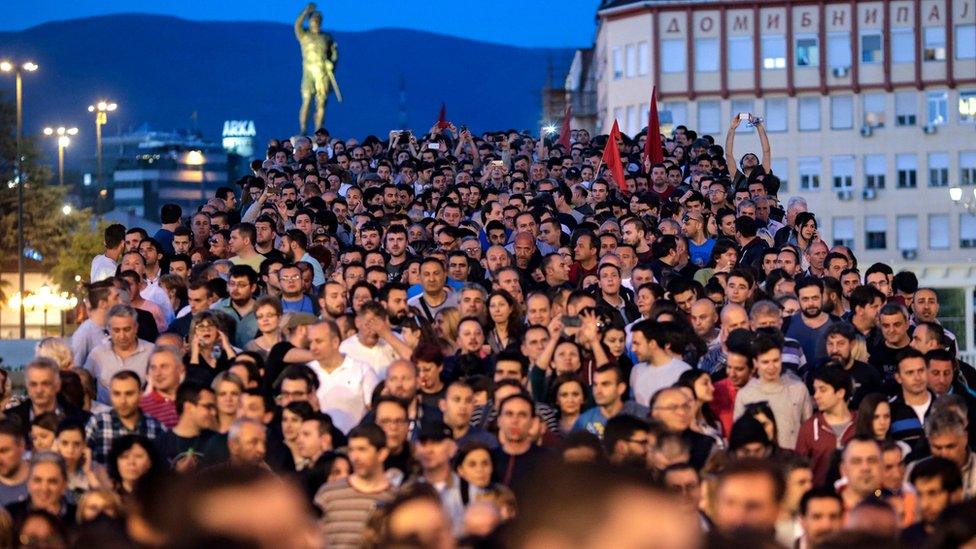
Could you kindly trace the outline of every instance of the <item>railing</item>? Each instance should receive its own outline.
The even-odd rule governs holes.
[[[962,361],[967,363],[971,365],[976,365],[976,351],[963,351],[959,353],[959,359]]]

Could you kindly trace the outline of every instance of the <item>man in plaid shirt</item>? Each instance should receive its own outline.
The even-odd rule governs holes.
[[[113,375],[110,381],[110,394],[112,411],[95,414],[89,420],[86,426],[86,442],[92,450],[94,461],[104,465],[114,441],[120,437],[132,434],[142,435],[154,441],[165,430],[162,424],[155,419],[142,413],[139,407],[141,391],[141,383],[137,374],[130,370],[123,370]]]

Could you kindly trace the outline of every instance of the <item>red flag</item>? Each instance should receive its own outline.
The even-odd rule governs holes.
[[[446,107],[443,101],[440,109],[439,116],[437,124],[440,129],[444,129],[449,127],[449,123],[446,118]]]
[[[661,163],[664,159],[663,152],[663,144],[661,139],[659,118],[656,97],[656,85],[652,89],[652,94],[650,103],[647,133],[644,150],[645,156],[650,159],[651,164]]]
[[[572,113],[571,105],[567,105],[566,108],[559,137],[558,143],[564,147],[568,153],[571,147],[570,140],[570,135],[571,131],[570,124]]]
[[[620,133],[616,119],[615,119],[605,148],[603,154],[601,162],[609,169],[614,181],[622,192],[628,192],[628,188],[624,176],[624,172],[617,142],[620,137]]]

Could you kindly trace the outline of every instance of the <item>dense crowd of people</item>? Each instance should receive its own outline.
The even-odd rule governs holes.
[[[0,433],[0,546],[305,547],[842,547],[957,547],[976,537],[976,459],[971,449],[976,432],[976,370],[959,360],[955,336],[939,323],[939,293],[883,263],[860,265],[852,249],[824,242],[803,197],[779,198],[780,180],[770,169],[770,146],[761,121],[755,118],[761,153],[735,154],[736,116],[723,145],[682,125],[664,137],[659,163],[644,153],[646,133],[619,138],[624,180],[616,181],[602,158],[608,138],[573,129],[567,141],[510,130],[475,134],[443,123],[421,136],[405,131],[342,141],[325,131],[272,142],[247,175],[188,213],[175,203],[161,206],[159,231],[113,224],[104,230],[105,252],[92,259],[86,317],[70,340],[44,339],[25,371],[26,397],[8,402]]]

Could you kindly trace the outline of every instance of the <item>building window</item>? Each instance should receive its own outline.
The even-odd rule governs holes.
[[[956,59],[972,59],[976,58],[976,25],[960,25],[955,28],[955,40],[954,47]]]
[[[855,234],[855,222],[853,217],[836,217],[832,219],[832,245],[837,246],[844,246],[850,248],[854,248]]]
[[[775,158],[771,160],[771,172],[777,176],[780,180],[780,191],[784,192],[788,190],[789,164],[788,159],[782,158]]]
[[[973,123],[976,119],[976,90],[959,90],[959,96],[958,107],[960,119],[960,123]]]
[[[803,190],[819,190],[820,186],[820,179],[822,167],[822,163],[820,157],[800,157],[798,160],[798,170],[800,182],[800,188]]]
[[[883,250],[887,248],[886,235],[886,218],[883,216],[865,216],[865,247],[869,250]]]
[[[923,59],[926,61],[943,61],[946,57],[946,35],[944,26],[938,27],[925,27],[923,34],[924,38],[923,51]]]
[[[887,168],[886,159],[883,154],[864,155],[865,188],[882,189],[885,187],[885,181]]]
[[[734,99],[731,103],[732,116],[735,116],[739,113],[743,113],[754,114],[754,110],[755,104],[753,99]],[[753,128],[745,123],[740,123],[737,129],[737,133],[746,132],[752,132]]]
[[[960,185],[976,185],[976,151],[961,151],[959,157],[959,162],[960,176],[959,181]]]
[[[864,119],[864,125],[873,128],[880,128],[884,126],[885,120],[885,95],[882,93],[870,93],[863,95]]]
[[[699,38],[695,40],[695,72],[714,72],[718,71],[720,59],[718,41],[716,38]]]
[[[637,106],[632,105],[626,107],[626,116],[625,133],[629,135],[635,135],[640,129],[640,123],[638,110]]]
[[[895,104],[896,126],[912,126],[916,125],[918,102],[917,95],[913,90],[895,93]]]
[[[613,76],[614,80],[620,79],[624,77],[624,54],[621,47],[614,47],[612,51],[613,71]]]
[[[948,93],[944,89],[943,91],[933,91],[927,93],[927,121],[929,125],[936,126],[942,125],[946,123],[948,116]]]
[[[917,156],[914,154],[900,154],[896,156],[896,166],[897,188],[916,188],[917,184]]]
[[[861,34],[861,62],[865,64],[882,62],[883,58],[882,38],[880,33]]]
[[[783,98],[765,100],[764,120],[763,124],[768,132],[784,132],[788,130],[787,100]]]
[[[763,70],[780,70],[785,69],[786,61],[786,43],[784,35],[763,36],[761,40],[763,63]]]
[[[960,234],[960,248],[976,248],[976,215],[970,214],[961,214],[959,226]]]
[[[911,250],[916,251],[918,248],[918,220],[917,216],[911,215],[905,215],[896,217],[896,234],[898,249],[899,251]]]
[[[663,110],[659,113],[661,117],[661,123],[664,124],[664,119],[665,113],[669,113],[671,126],[675,127],[679,125],[687,125],[687,104],[684,102],[667,102],[663,104]]]
[[[946,214],[930,214],[928,218],[928,243],[929,249],[936,250],[950,249],[950,241],[949,234],[950,230],[949,221],[949,216]]]
[[[635,44],[629,44],[625,46],[626,69],[626,77],[629,78],[636,76],[637,70],[637,54]]]
[[[834,190],[849,189],[853,187],[853,182],[855,167],[855,161],[853,156],[835,156],[830,159],[832,183]]]
[[[649,55],[649,43],[646,41],[642,41],[637,43],[637,54],[638,74],[642,76],[649,73],[650,56]]]
[[[661,69],[663,73],[678,73],[686,71],[686,50],[684,40],[662,40],[660,45],[661,49]]]
[[[944,187],[948,186],[949,167],[949,153],[939,152],[928,153],[927,159],[929,175],[929,187]]]
[[[831,68],[841,68],[846,69],[851,67],[851,41],[849,33],[830,33],[827,37],[827,44],[828,66]]]
[[[720,132],[721,128],[721,109],[719,101],[700,101],[698,104],[698,128],[700,133],[705,134],[714,134]]]
[[[754,51],[752,37],[747,36],[728,37],[728,56],[729,70],[753,70],[753,59]]]
[[[838,96],[831,96],[830,100],[831,108],[831,129],[851,129],[853,126],[853,96],[849,95],[842,95]]]
[[[908,28],[899,28],[891,30],[891,54],[893,63],[914,63],[915,59],[915,29],[910,27]]]
[[[798,100],[798,122],[799,130],[804,131],[816,131],[820,130],[820,104],[821,106],[820,96],[813,97],[803,97]]]
[[[819,66],[819,49],[818,40],[816,35],[798,35],[796,39],[796,45],[795,49],[796,57],[796,65],[800,67],[814,67]]]

